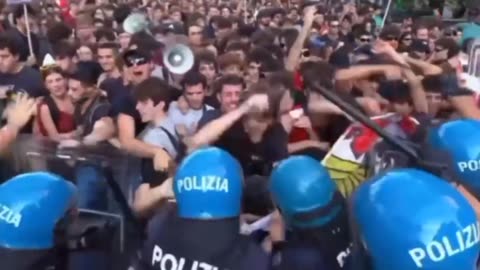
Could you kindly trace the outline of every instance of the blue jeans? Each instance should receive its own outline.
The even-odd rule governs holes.
[[[79,198],[78,204],[79,208],[101,211],[108,211],[108,189],[105,177],[101,169],[92,164],[81,164],[75,168],[75,177]],[[108,269],[108,255],[106,251],[98,250],[87,250],[78,252],[71,253],[69,266],[69,270],[103,270]]]
[[[106,180],[101,169],[93,165],[87,164],[83,164],[75,168],[75,178],[78,191],[79,195],[79,208],[84,208],[92,210],[104,211],[108,211],[108,190]]]

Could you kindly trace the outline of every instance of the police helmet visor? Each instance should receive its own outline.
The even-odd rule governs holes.
[[[344,197],[342,196],[340,192],[336,191],[333,196],[332,200],[325,206],[319,207],[307,212],[296,213],[292,216],[292,220],[297,222],[306,223],[314,221],[318,219],[322,219],[326,217],[330,217],[335,216],[339,212],[341,205],[344,205],[345,201]]]

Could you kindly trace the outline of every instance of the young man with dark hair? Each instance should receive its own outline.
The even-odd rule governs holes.
[[[265,68],[266,63],[271,61],[273,57],[269,51],[262,47],[254,47],[247,56],[246,62],[246,77],[245,75],[246,85],[248,86],[257,82],[265,75],[260,71]]]
[[[60,142],[60,146],[67,147],[75,147],[79,145],[84,145],[95,146],[100,143],[107,141],[114,136],[115,131],[112,119],[108,116],[110,109],[110,105],[96,85],[97,79],[95,71],[85,66],[80,66],[75,72],[69,75],[68,84],[68,93],[74,104],[74,117],[77,128],[78,140],[69,139]],[[89,158],[88,160],[76,162],[74,172],[75,182],[79,192],[79,198],[78,203],[79,207],[89,209],[100,211],[108,211],[108,190],[105,177],[103,170],[99,165],[101,161],[94,158]],[[107,256],[103,251],[98,251],[94,253],[80,252],[72,258],[73,264],[80,269],[104,269],[101,267],[106,267]]]
[[[206,77],[208,86],[209,85],[210,87],[212,83],[217,75],[218,71],[218,66],[217,66],[215,54],[207,50],[205,50],[200,52],[195,55],[195,67],[194,69],[199,71],[200,73]]]
[[[205,145],[214,145],[226,150],[239,160],[244,170],[245,176],[258,175],[265,176],[269,174],[273,164],[288,156],[288,135],[282,124],[277,121],[276,115],[278,115],[277,104],[274,104],[275,100],[274,96],[285,96],[289,90],[275,88],[266,82],[261,82],[253,85],[248,91],[243,92],[239,101],[240,104],[234,109],[203,126],[196,134],[192,136],[188,142],[189,149],[193,150]]]
[[[32,32],[32,30],[36,24],[36,13],[34,9],[29,5],[26,6],[26,10],[28,15],[28,21],[30,32],[30,36],[32,44],[33,55],[30,55],[30,50],[28,40],[27,21],[25,17],[25,13],[23,5],[17,5],[13,13],[14,20],[15,24],[15,28],[11,28],[9,32],[15,40],[17,44],[19,52],[19,62],[27,62],[28,59],[28,65],[32,66],[39,63],[42,59],[37,59],[41,56],[39,54],[40,44],[39,40],[36,34]]]
[[[20,91],[28,93],[29,96],[34,97],[45,95],[43,82],[40,73],[30,67],[23,65],[20,60],[20,49],[12,36],[8,34],[2,34],[0,37],[0,99],[4,99],[8,90]]]
[[[195,64],[193,70],[197,70],[206,78],[207,84],[205,103],[215,108],[218,108],[219,104],[214,92],[213,87],[214,80],[216,79],[218,72],[218,68],[217,66],[215,54],[207,50],[205,50],[200,52],[195,55]]]
[[[214,108],[204,103],[205,99],[207,82],[205,77],[197,71],[192,70],[186,73],[182,81],[183,94],[177,102],[173,102],[170,107],[168,113],[169,116],[175,124],[179,133],[183,136],[187,136],[191,135],[195,132],[199,120],[206,111],[213,110]]]
[[[137,136],[145,127],[145,123],[142,123],[141,118],[138,112],[135,108],[136,104],[132,92],[132,88],[137,85],[150,78],[152,70],[153,64],[151,60],[151,54],[140,49],[126,51],[122,56],[125,63],[124,74],[127,75],[116,79],[107,79],[102,84],[102,89],[106,90],[108,94],[108,99],[111,101],[112,107],[110,114],[115,120],[118,132],[118,136],[122,149],[138,157],[147,158],[153,158],[155,162],[155,167],[162,170],[166,168],[171,159],[167,152],[161,148],[155,147],[138,139]]]
[[[86,67],[82,66],[69,76],[68,85],[68,93],[75,105],[74,118],[83,144],[92,145],[110,139],[114,134],[113,122],[109,115],[111,108],[106,97],[101,94],[101,90],[96,85],[97,79],[94,70],[89,69]]]
[[[225,75],[215,82],[213,88],[215,93],[213,97],[217,98],[220,104],[219,109],[206,111],[201,118],[198,123],[198,128],[202,127],[209,122],[218,118],[223,114],[231,111],[236,109],[239,105],[240,97],[243,92],[245,88],[245,83],[242,77],[234,75]]]
[[[56,64],[62,69],[62,71],[68,74],[73,74],[77,68],[78,58],[76,54],[76,47],[68,41],[61,41],[54,45],[53,50],[54,55]]]
[[[167,112],[173,97],[170,88],[166,82],[158,78],[151,77],[135,86],[133,93],[136,104],[136,109],[139,113],[143,122],[148,124],[146,128],[139,134],[139,139],[148,144],[164,149],[173,160],[181,155],[180,142],[179,138],[176,133],[174,123],[167,117]],[[145,217],[149,215],[160,199],[158,196],[158,191],[161,187],[156,188],[169,176],[165,173],[158,173],[154,172],[152,159],[143,159],[142,170],[142,183],[137,190],[134,203],[134,208],[138,215]]]
[[[98,80],[99,86],[105,79],[112,78],[120,78],[122,74],[117,64],[118,62],[119,51],[118,46],[114,43],[100,43],[97,49],[97,53],[98,61],[103,70],[103,72]]]

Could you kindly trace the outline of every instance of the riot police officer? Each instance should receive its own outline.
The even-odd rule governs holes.
[[[347,269],[351,243],[346,203],[344,198],[338,190],[326,169],[315,159],[305,156],[293,156],[279,163],[271,175],[271,188],[272,196],[284,219],[288,229],[285,241],[278,241],[281,239],[274,239],[272,261],[274,269],[284,270],[335,269]]]
[[[71,222],[69,211],[76,207],[77,195],[76,187],[70,182],[54,174],[43,172],[34,172],[19,175],[9,180],[0,186],[0,260],[2,269],[29,270],[66,269],[67,253],[61,258],[57,255],[61,245],[65,244],[66,238],[66,231]]]
[[[452,269],[463,270],[475,270],[480,250],[479,225],[473,209],[465,198],[451,185],[444,180],[427,172],[415,169],[393,169],[361,184],[352,196],[352,219],[359,237],[355,242],[367,259],[360,265],[357,261],[356,269],[381,270],[448,270]]]
[[[210,147],[197,150],[185,158],[178,168],[173,180],[173,186],[176,202],[164,206],[149,224],[147,240],[142,250],[141,269],[184,270],[209,269],[213,270],[230,269],[267,269],[269,264],[268,256],[261,248],[252,242],[245,236],[239,234],[240,226],[239,217],[241,210],[241,202],[243,183],[243,172],[238,161],[225,151],[214,147]]]

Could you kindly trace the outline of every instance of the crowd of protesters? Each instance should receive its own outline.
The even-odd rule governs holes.
[[[424,127],[433,123],[462,118],[480,119],[475,74],[467,74],[470,49],[480,31],[480,8],[468,8],[468,20],[461,24],[446,23],[438,13],[420,17],[413,13],[392,11],[384,20],[385,6],[368,2],[332,1],[328,2],[207,0],[183,1],[153,0],[118,2],[80,0],[76,1],[47,1],[3,8],[0,20],[0,94],[5,125],[0,132],[0,150],[6,151],[19,132],[47,138],[66,148],[88,147],[107,143],[143,160],[134,191],[132,209],[139,218],[149,222],[163,202],[172,197],[171,176],[184,157],[202,147],[212,145],[224,150],[238,160],[245,176],[245,188],[242,207],[242,222],[251,223],[273,212],[275,208],[269,196],[268,178],[277,163],[293,155],[307,155],[320,163],[352,122],[352,118],[323,96],[320,88],[335,92],[352,107],[371,117],[394,113],[400,117],[405,139],[420,140]],[[104,176],[93,163],[85,162],[71,169],[81,195],[80,207],[106,211]],[[183,43],[193,52],[192,66],[188,71],[180,74],[169,68],[168,48]],[[344,261],[337,258],[337,251],[348,247],[343,238],[336,247],[334,241],[322,246],[327,269],[344,269]],[[274,215],[270,233],[259,240],[268,253],[284,238],[279,215]],[[123,22],[133,13],[142,14],[149,24],[133,34]],[[81,269],[94,269],[86,264]]]

